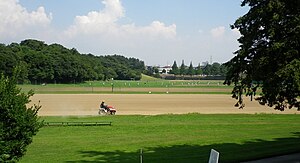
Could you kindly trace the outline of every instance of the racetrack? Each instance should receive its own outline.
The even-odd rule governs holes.
[[[218,95],[196,94],[36,94],[31,98],[32,102],[28,105],[37,104],[40,100],[41,109],[38,114],[41,116],[56,116],[79,115],[97,115],[98,110],[101,100],[105,100],[107,104],[115,106],[117,109],[117,115],[132,115],[137,114],[146,115],[169,114],[199,113],[204,114],[247,114],[264,113],[287,114],[299,114],[296,109],[288,110],[281,112],[268,107],[259,105],[256,101],[250,101],[249,98],[245,98],[246,107],[243,109],[239,109],[233,106],[237,102],[228,95]]]

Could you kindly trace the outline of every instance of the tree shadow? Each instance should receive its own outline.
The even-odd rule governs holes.
[[[161,147],[147,148],[143,149],[143,162],[148,163],[170,162],[175,163],[183,163],[187,162],[191,163],[196,162],[208,162],[210,152],[211,148],[217,150],[220,154],[219,162],[237,162],[253,160],[269,157],[293,153],[299,152],[300,148],[300,132],[295,132],[292,137],[286,138],[277,138],[273,140],[269,141],[257,139],[252,141],[248,141],[241,144],[231,143],[216,144],[206,145],[177,145],[165,147]],[[114,163],[129,163],[140,162],[140,150],[135,152],[117,151],[104,152],[102,151],[79,151],[79,153],[82,157],[82,160],[66,161],[66,163],[92,163],[90,162],[101,163],[105,162]]]

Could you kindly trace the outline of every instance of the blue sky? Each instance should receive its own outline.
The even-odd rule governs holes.
[[[236,39],[240,37],[238,30],[230,30],[229,25],[234,23],[235,20],[247,12],[247,7],[240,7],[241,0],[220,1],[214,0],[153,0],[149,1],[133,0],[65,0],[61,1],[55,0],[0,0],[0,42],[7,44],[14,42],[19,42],[24,39],[31,38],[42,40],[49,44],[54,43],[59,43],[69,48],[75,47],[80,53],[91,53],[95,55],[118,54],[130,57],[139,58],[149,65],[162,65],[171,64],[176,60],[179,64],[183,59],[187,65],[191,62],[195,65],[207,61],[212,57],[213,61],[222,63],[227,61],[233,57],[233,52],[239,48]]]

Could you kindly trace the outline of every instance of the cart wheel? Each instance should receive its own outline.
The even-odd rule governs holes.
[[[105,115],[106,114],[104,110],[99,110],[98,114],[101,115]]]

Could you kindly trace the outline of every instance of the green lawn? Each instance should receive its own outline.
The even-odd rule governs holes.
[[[158,78],[157,78],[143,74],[142,75],[141,81],[158,81],[163,80]]]
[[[77,94],[100,93],[116,93],[129,94],[127,93],[141,94],[148,93],[149,88],[157,88],[156,91],[152,91],[152,93],[164,93],[168,90],[170,90],[170,93],[187,93],[185,94],[193,93],[204,94],[202,93],[211,94],[209,93],[218,94],[229,94],[232,90],[233,86],[227,86],[223,85],[221,80],[197,80],[193,81],[167,80],[150,80],[135,81],[117,81],[119,80],[111,81],[87,81],[83,83],[67,84],[57,84],[35,85],[18,85],[24,91],[28,91],[32,89],[38,94]]]
[[[37,85],[33,85],[29,84],[19,85],[22,87],[38,87],[36,88],[43,87],[55,88],[68,87],[112,87],[113,84],[115,86],[113,87],[134,88],[143,88],[154,87],[158,88],[171,87],[175,87],[180,88],[184,87],[189,88],[193,88],[202,87],[200,88],[207,87],[214,87],[212,88],[224,87],[223,82],[225,81],[219,80],[196,80],[192,81],[184,80],[185,81],[177,80],[145,80],[137,81],[119,80],[116,80],[112,81],[86,81],[82,83],[64,84],[55,84]]]
[[[236,162],[295,152],[300,152],[300,115],[281,115],[265,114],[249,115],[245,114],[241,115],[215,115],[187,114],[185,115],[168,115],[146,116],[141,115],[123,116],[119,115],[115,116],[71,117],[42,117],[43,120],[50,122],[58,122],[62,121],[75,122],[95,122],[99,121],[112,122],[112,126],[93,126],[43,127],[35,137],[33,143],[29,146],[28,151],[24,158],[20,162],[22,163],[31,162],[47,162],[84,163],[91,162],[128,163],[139,162],[139,150],[143,149],[143,157],[145,163],[168,162],[176,163],[187,162],[208,162],[209,153],[212,148],[220,152],[220,162]]]

